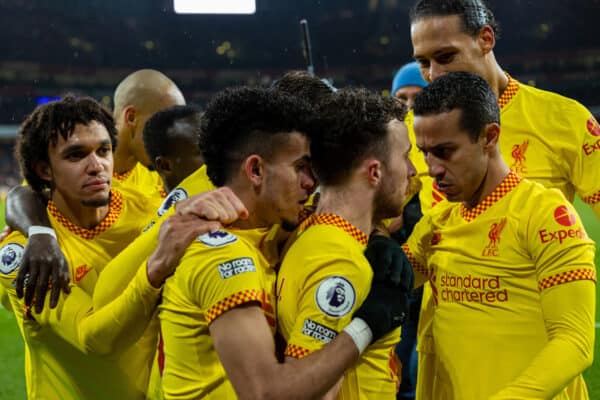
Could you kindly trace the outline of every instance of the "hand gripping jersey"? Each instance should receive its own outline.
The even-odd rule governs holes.
[[[28,397],[38,399],[71,399],[144,398],[150,366],[147,361],[151,358],[143,350],[148,347],[143,338],[137,342],[128,340],[129,332],[122,332],[119,322],[130,318],[143,320],[156,301],[159,293],[148,283],[145,274],[139,274],[112,309],[99,314],[92,314],[92,297],[98,278],[102,273],[105,265],[139,234],[151,209],[155,207],[150,199],[137,192],[131,192],[123,187],[120,191],[112,188],[108,215],[94,228],[89,230],[75,225],[62,215],[52,201],[48,205],[48,214],[52,227],[56,232],[59,244],[69,263],[72,288],[69,295],[62,294],[55,310],[48,307],[40,314],[25,308],[22,299],[17,298],[12,282],[17,274],[26,240],[19,232],[14,232],[2,242],[0,249],[1,260],[0,281],[7,293],[25,342],[25,372]]]
[[[321,348],[332,340],[350,321],[355,310],[362,304],[369,292],[373,273],[364,253],[368,239],[367,235],[339,216],[332,214],[317,214],[309,217],[299,227],[296,239],[286,253],[278,274],[278,320],[279,330],[286,342],[285,355],[299,359]],[[400,327],[367,348],[356,364],[345,372],[338,399],[396,399],[397,370],[393,350],[400,338]]]
[[[457,400],[550,398],[557,399],[588,399],[584,384],[578,393],[568,394],[565,388],[585,366],[586,352],[591,352],[594,330],[594,302],[596,274],[594,267],[594,244],[588,237],[575,211],[560,192],[520,178],[511,172],[503,182],[474,209],[468,210],[460,203],[442,203],[419,222],[404,248],[416,272],[428,277],[431,283],[435,308],[433,324],[434,349],[436,360],[432,397]]]
[[[259,302],[274,335],[276,327],[275,300],[275,271],[272,267],[278,258],[277,250],[268,244],[273,243],[268,237],[270,229],[244,230],[231,230],[203,234],[188,248],[175,273],[165,284],[159,315],[164,343],[165,359],[163,377],[163,391],[166,399],[195,399],[200,398],[224,400],[237,398],[212,342],[208,325],[222,314],[237,306],[250,302]]]

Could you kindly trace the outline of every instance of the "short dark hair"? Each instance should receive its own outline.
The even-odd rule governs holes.
[[[35,192],[40,192],[50,188],[49,182],[40,178],[35,171],[36,164],[41,161],[49,163],[48,149],[50,144],[55,145],[58,141],[58,133],[65,141],[73,134],[76,124],[88,125],[93,121],[100,123],[107,129],[114,152],[117,142],[117,132],[113,118],[110,112],[94,99],[87,97],[77,98],[68,94],[64,99],[39,106],[31,113],[21,125],[18,132],[15,154],[19,164],[22,175]]]
[[[307,71],[295,70],[286,73],[278,80],[273,83],[272,88],[290,95],[299,97],[313,105],[324,99],[328,96],[335,92],[335,89],[321,79],[308,73]]]
[[[268,159],[274,155],[277,142],[274,137],[284,133],[298,132],[307,135],[313,118],[313,114],[309,105],[297,97],[288,95],[275,90],[261,88],[239,87],[226,89],[216,94],[207,105],[202,118],[202,132],[200,138],[200,146],[207,168],[207,174],[215,185],[222,186],[229,182],[240,162],[253,153]]]
[[[176,123],[181,120],[187,120],[194,128],[193,134],[198,140],[200,136],[201,112],[199,108],[191,105],[176,105],[160,111],[152,115],[145,124],[143,134],[144,145],[147,153],[153,165],[157,156],[166,156],[170,149],[169,142],[173,134],[172,129]]]
[[[389,149],[387,145],[388,129],[388,124],[391,120],[396,119],[403,121],[406,114],[406,107],[395,98],[381,96],[364,89],[347,88],[339,90],[319,105],[317,109],[318,121],[311,137],[311,156],[314,170],[318,178],[323,185],[339,185],[346,181],[356,166],[368,156],[375,155],[387,160]]]
[[[422,18],[444,16],[459,15],[463,26],[463,31],[472,36],[477,35],[483,26],[487,25],[491,27],[498,38],[500,34],[499,26],[492,12],[483,0],[418,0],[411,9],[409,13],[411,24]]]
[[[436,79],[420,92],[415,99],[413,107],[415,116],[422,116],[445,113],[457,109],[462,110],[460,121],[460,127],[468,132],[472,141],[476,141],[485,125],[492,123],[500,123],[500,111],[496,96],[485,79],[473,74],[465,72],[453,72]]]

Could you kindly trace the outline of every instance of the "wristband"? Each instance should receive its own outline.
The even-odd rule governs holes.
[[[37,234],[46,234],[51,236],[55,239],[57,239],[57,237],[55,231],[51,228],[44,226],[33,225],[29,227],[28,232],[28,237],[30,237]]]
[[[352,321],[342,330],[345,332],[351,337],[357,347],[360,355],[371,342],[373,338],[372,332],[370,328],[365,321],[360,318],[353,318]]]

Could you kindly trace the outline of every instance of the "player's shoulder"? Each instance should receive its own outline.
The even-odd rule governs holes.
[[[255,256],[259,250],[250,245],[238,235],[228,230],[218,230],[213,232],[209,232],[198,236],[189,246],[184,257],[187,262],[191,259],[197,260],[204,264],[239,256]]]
[[[372,271],[364,255],[365,244],[360,243],[351,233],[330,225],[312,225],[302,232],[286,253],[279,271],[279,275],[294,276],[300,280],[308,279],[315,280],[325,279],[331,276],[361,276],[368,279]]]
[[[561,215],[565,214],[572,215],[576,218],[577,214],[573,206],[561,191],[555,188],[549,188],[545,187],[539,183],[528,179],[524,179],[519,183],[511,200],[510,214],[514,216],[520,216],[521,221],[528,220],[535,224],[543,220],[554,221]]]
[[[112,188],[112,195],[116,196],[116,201],[125,213],[130,214],[140,214],[148,219],[153,215],[160,206],[162,199],[159,197],[148,193],[141,190],[137,187],[133,185],[119,185]]]
[[[569,119],[588,118],[591,114],[586,107],[576,100],[557,93],[520,83],[519,94],[524,101],[532,106],[532,108],[542,110],[546,118],[553,119],[559,118],[562,119]]]
[[[184,190],[191,196],[215,189],[216,188],[209,178],[207,172],[207,168],[204,164],[185,178],[179,183],[178,187]]]

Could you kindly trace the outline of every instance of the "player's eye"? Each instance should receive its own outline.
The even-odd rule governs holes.
[[[437,62],[441,64],[447,64],[453,61],[454,59],[455,53],[445,53],[436,57]]]
[[[429,60],[425,59],[418,59],[417,62],[419,63],[420,67],[424,69],[429,68],[430,64]]]
[[[85,156],[84,152],[80,151],[77,151],[69,153],[66,155],[66,159],[73,161],[79,160],[85,157]]]

